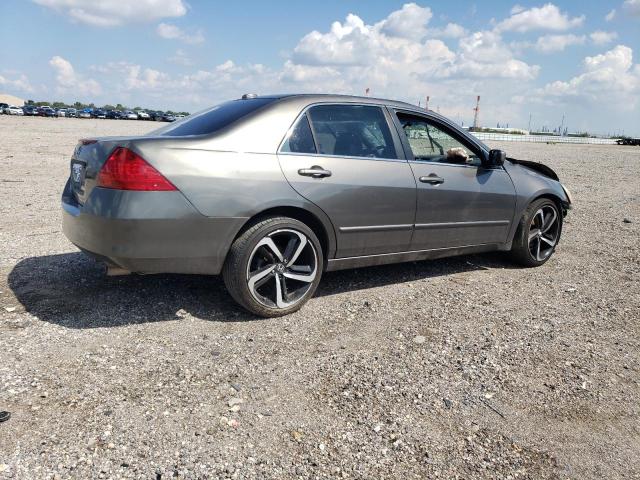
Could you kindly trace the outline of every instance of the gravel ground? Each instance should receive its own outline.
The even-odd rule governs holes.
[[[640,478],[639,328],[640,308],[640,147],[516,144],[498,144],[514,157],[548,162],[572,190],[577,207],[567,217],[562,241],[554,258],[540,269],[516,269],[497,253],[325,274],[318,293],[301,311],[282,319],[256,319],[235,306],[218,278],[169,275],[107,278],[100,267],[80,254],[61,234],[59,196],[68,173],[68,159],[78,137],[143,133],[157,126],[148,122],[0,117],[0,409],[12,412],[11,420],[0,424],[0,479],[107,478],[167,479],[172,478],[374,478]]]

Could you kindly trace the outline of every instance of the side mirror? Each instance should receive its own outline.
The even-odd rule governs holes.
[[[489,153],[488,161],[486,166],[491,167],[499,166],[503,165],[506,159],[506,152],[498,149],[492,149]]]

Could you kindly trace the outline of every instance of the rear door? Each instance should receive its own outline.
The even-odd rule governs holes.
[[[323,209],[333,223],[337,237],[337,258],[405,251],[410,245],[416,206],[416,184],[411,170],[402,153],[397,132],[390,122],[390,116],[386,109],[372,105],[338,104],[322,104],[309,107],[291,129],[279,152],[280,163],[287,180],[298,193]]]
[[[432,118],[407,112],[396,112],[397,125],[417,184],[417,209],[414,233],[411,246],[412,250],[434,249],[503,243],[507,240],[507,234],[515,211],[515,188],[509,176],[503,168],[484,168],[481,162],[483,153],[478,147],[452,128]]]

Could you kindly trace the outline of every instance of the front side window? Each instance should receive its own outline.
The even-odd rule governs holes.
[[[306,114],[303,114],[298,120],[290,132],[289,135],[282,146],[281,151],[284,152],[307,154],[316,154],[316,149],[313,137]]]
[[[422,117],[398,113],[398,117],[411,149],[415,160],[420,161],[428,161],[455,164],[480,165],[481,161],[477,153],[450,134]]]
[[[374,106],[346,105],[318,105],[309,108],[309,115],[315,136],[318,153],[328,155],[379,158],[396,158],[395,149],[390,130],[383,111],[380,107]]]

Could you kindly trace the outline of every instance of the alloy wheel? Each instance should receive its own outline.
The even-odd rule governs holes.
[[[286,309],[301,301],[312,287],[318,273],[318,257],[313,244],[304,233],[293,229],[279,229],[264,236],[257,244],[250,255],[247,267],[246,277],[248,288],[252,296],[260,303],[269,308]]]
[[[528,240],[529,252],[534,259],[541,262],[547,259],[553,252],[558,240],[560,225],[557,209],[550,205],[544,205],[535,212],[530,224]]]

